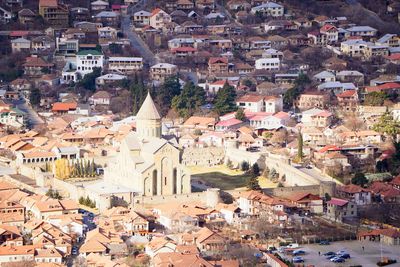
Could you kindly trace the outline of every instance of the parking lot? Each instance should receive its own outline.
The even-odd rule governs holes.
[[[336,267],[341,266],[345,267],[356,265],[360,265],[364,267],[373,266],[377,266],[376,263],[380,260],[381,254],[381,247],[379,242],[372,242],[364,241],[366,242],[352,241],[341,241],[339,242],[334,242],[329,245],[322,246],[317,244],[309,245],[302,245],[301,249],[305,251],[307,255],[302,255],[305,261],[305,266],[309,265],[313,265],[317,267],[329,267],[334,266]],[[351,259],[347,259],[345,263],[333,263],[326,259],[326,257],[321,254],[331,251],[336,252],[341,250],[346,250],[351,255]],[[383,257],[387,257],[392,259],[396,259],[399,263],[388,265],[392,267],[400,267],[400,246],[390,246],[382,245],[382,253]],[[292,259],[292,256],[284,255],[288,259]],[[321,256],[317,255],[320,251]],[[364,245],[364,252],[362,248]]]

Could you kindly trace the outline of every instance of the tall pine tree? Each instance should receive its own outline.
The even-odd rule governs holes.
[[[218,115],[223,115],[230,112],[238,110],[235,102],[236,94],[235,88],[226,82],[223,87],[218,92],[214,100],[214,111],[218,113]]]
[[[183,88],[180,94],[174,97],[172,101],[172,107],[178,112],[180,116],[185,118],[191,116],[196,111],[205,103],[205,92],[203,88],[194,85],[193,82],[188,82]]]

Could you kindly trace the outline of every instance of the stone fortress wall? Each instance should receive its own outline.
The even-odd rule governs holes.
[[[224,162],[225,154],[225,149],[222,147],[206,147],[204,148],[185,148],[182,155],[182,164],[186,166],[213,166],[221,164]]]

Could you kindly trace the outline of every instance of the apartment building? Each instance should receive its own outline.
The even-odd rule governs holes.
[[[69,18],[69,14],[68,7],[59,3],[58,0],[40,0],[39,3],[39,13],[48,23],[53,25],[56,26],[68,26]]]
[[[131,74],[142,69],[143,67],[143,58],[139,57],[110,57],[108,60],[108,69],[110,72],[114,72],[126,74]]]

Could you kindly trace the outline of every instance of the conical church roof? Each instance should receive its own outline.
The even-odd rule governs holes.
[[[137,114],[136,118],[138,119],[145,120],[152,120],[161,119],[161,117],[156,107],[150,94],[149,92],[139,111]]]

